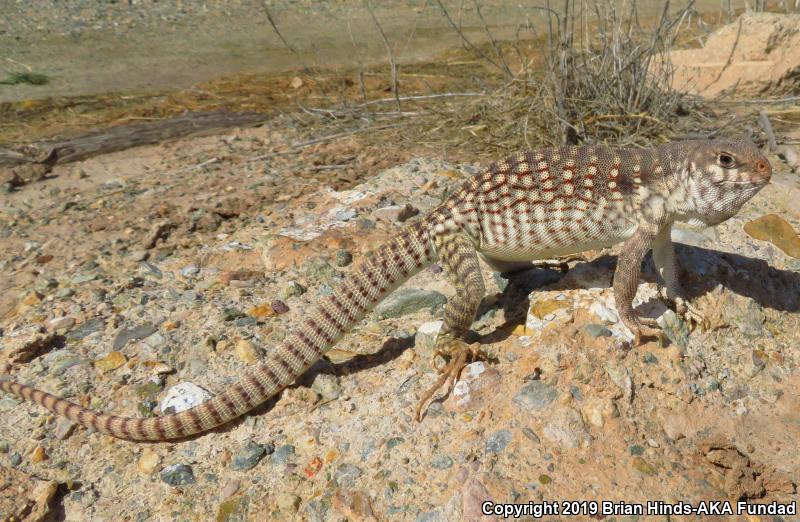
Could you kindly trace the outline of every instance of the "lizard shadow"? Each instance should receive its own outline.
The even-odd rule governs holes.
[[[687,297],[692,300],[705,295],[719,285],[738,295],[752,299],[762,307],[784,312],[800,312],[800,272],[774,268],[766,260],[701,247],[675,243],[677,256],[681,269],[681,280]],[[530,305],[530,292],[546,286],[548,290],[569,290],[580,288],[571,277],[563,277],[567,274],[548,269],[532,268],[523,271],[499,275],[509,283],[494,300],[485,300],[478,317],[491,308],[502,308],[505,314],[506,322],[479,338],[481,344],[501,342],[510,336],[514,327],[524,321]],[[612,274],[616,267],[617,255],[606,254],[585,263],[578,263],[573,269],[582,264],[587,266],[582,269],[589,272],[596,271],[601,279],[604,272]],[[643,265],[641,280],[647,282],[659,281],[649,253]],[[613,285],[613,275],[607,285]]]
[[[762,307],[787,312],[800,312],[800,273],[771,267],[765,260],[700,247],[676,243],[676,250],[682,269],[681,279],[688,298],[693,299],[703,296],[720,284],[733,293],[752,299]],[[570,272],[539,268],[531,268],[523,271],[497,275],[502,291],[483,300],[477,315],[477,321],[493,310],[503,309],[506,321],[483,336],[472,331],[472,340],[485,345],[500,342],[510,337],[514,327],[523,322],[530,305],[529,295],[536,289],[545,287],[549,290],[567,290],[581,288],[573,278],[564,276]],[[385,365],[415,345],[413,336],[398,338],[390,338],[374,353],[356,355],[347,361],[335,363],[322,359],[315,364],[287,388],[310,387],[319,374],[345,375]],[[597,273],[601,279],[613,273],[618,258],[614,255],[606,254],[582,264],[588,265],[583,270]],[[256,408],[246,416],[210,431],[228,431],[249,416],[259,416],[270,411],[279,398],[278,394]],[[654,282],[658,279],[649,254],[643,265],[642,281]],[[408,379],[401,386],[411,385],[420,378],[419,374]]]

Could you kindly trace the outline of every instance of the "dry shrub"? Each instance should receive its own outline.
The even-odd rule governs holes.
[[[492,55],[502,57],[492,62],[508,82],[491,96],[473,103],[471,109],[456,115],[462,126],[480,121],[494,130],[491,140],[518,141],[521,136],[529,147],[542,144],[609,142],[635,144],[646,144],[667,139],[670,128],[680,111],[690,103],[685,95],[672,89],[673,70],[668,53],[673,46],[683,21],[693,12],[691,3],[674,12],[666,2],[659,17],[646,23],[641,21],[635,1],[613,2],[609,0],[574,2],[567,0],[559,12],[548,6],[541,9],[546,28],[543,34],[530,22],[522,27],[516,45],[501,46],[491,39]],[[527,31],[535,44],[523,50],[522,39]],[[519,72],[515,74],[505,65],[514,61],[519,64]]]

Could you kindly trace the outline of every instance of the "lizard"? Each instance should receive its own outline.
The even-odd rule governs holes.
[[[161,441],[184,438],[220,426],[251,411],[300,377],[385,297],[422,269],[437,262],[455,287],[455,295],[445,306],[443,324],[435,343],[436,351],[450,356],[437,385],[455,379],[473,348],[464,341],[485,292],[479,258],[500,271],[516,264],[577,253],[623,243],[613,278],[613,293],[620,321],[634,333],[634,345],[639,345],[642,338],[660,334],[654,319],[638,317],[632,304],[637,290],[642,262],[650,249],[668,301],[686,318],[702,324],[704,317],[684,296],[678,276],[678,265],[670,231],[677,221],[703,226],[715,226],[731,217],[770,181],[771,165],[755,144],[745,137],[731,138],[673,142],[646,148],[581,145],[544,148],[517,154],[493,163],[468,179],[438,206],[366,256],[329,295],[322,297],[289,336],[265,355],[259,363],[225,391],[189,409],[177,413],[148,418],[128,418],[96,412],[4,376],[0,388],[81,425],[118,438],[134,441]],[[418,420],[423,403],[437,388],[427,392],[417,407]]]

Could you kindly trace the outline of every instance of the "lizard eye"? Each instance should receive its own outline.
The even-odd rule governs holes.
[[[733,168],[736,164],[735,160],[731,154],[725,152],[721,152],[718,156],[717,161],[720,166],[727,169]]]

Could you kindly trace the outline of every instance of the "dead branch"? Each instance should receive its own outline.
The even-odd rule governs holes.
[[[759,113],[759,121],[762,128],[767,137],[769,150],[770,152],[774,152],[777,148],[777,141],[775,135],[773,131],[772,126],[766,111],[762,110]]]
[[[401,107],[398,88],[397,67],[391,45],[390,45],[383,29],[374,13],[369,1],[366,1],[365,4],[368,11],[379,32],[386,49],[390,64],[391,72],[391,80],[392,90],[394,94],[398,112],[401,112]]]

